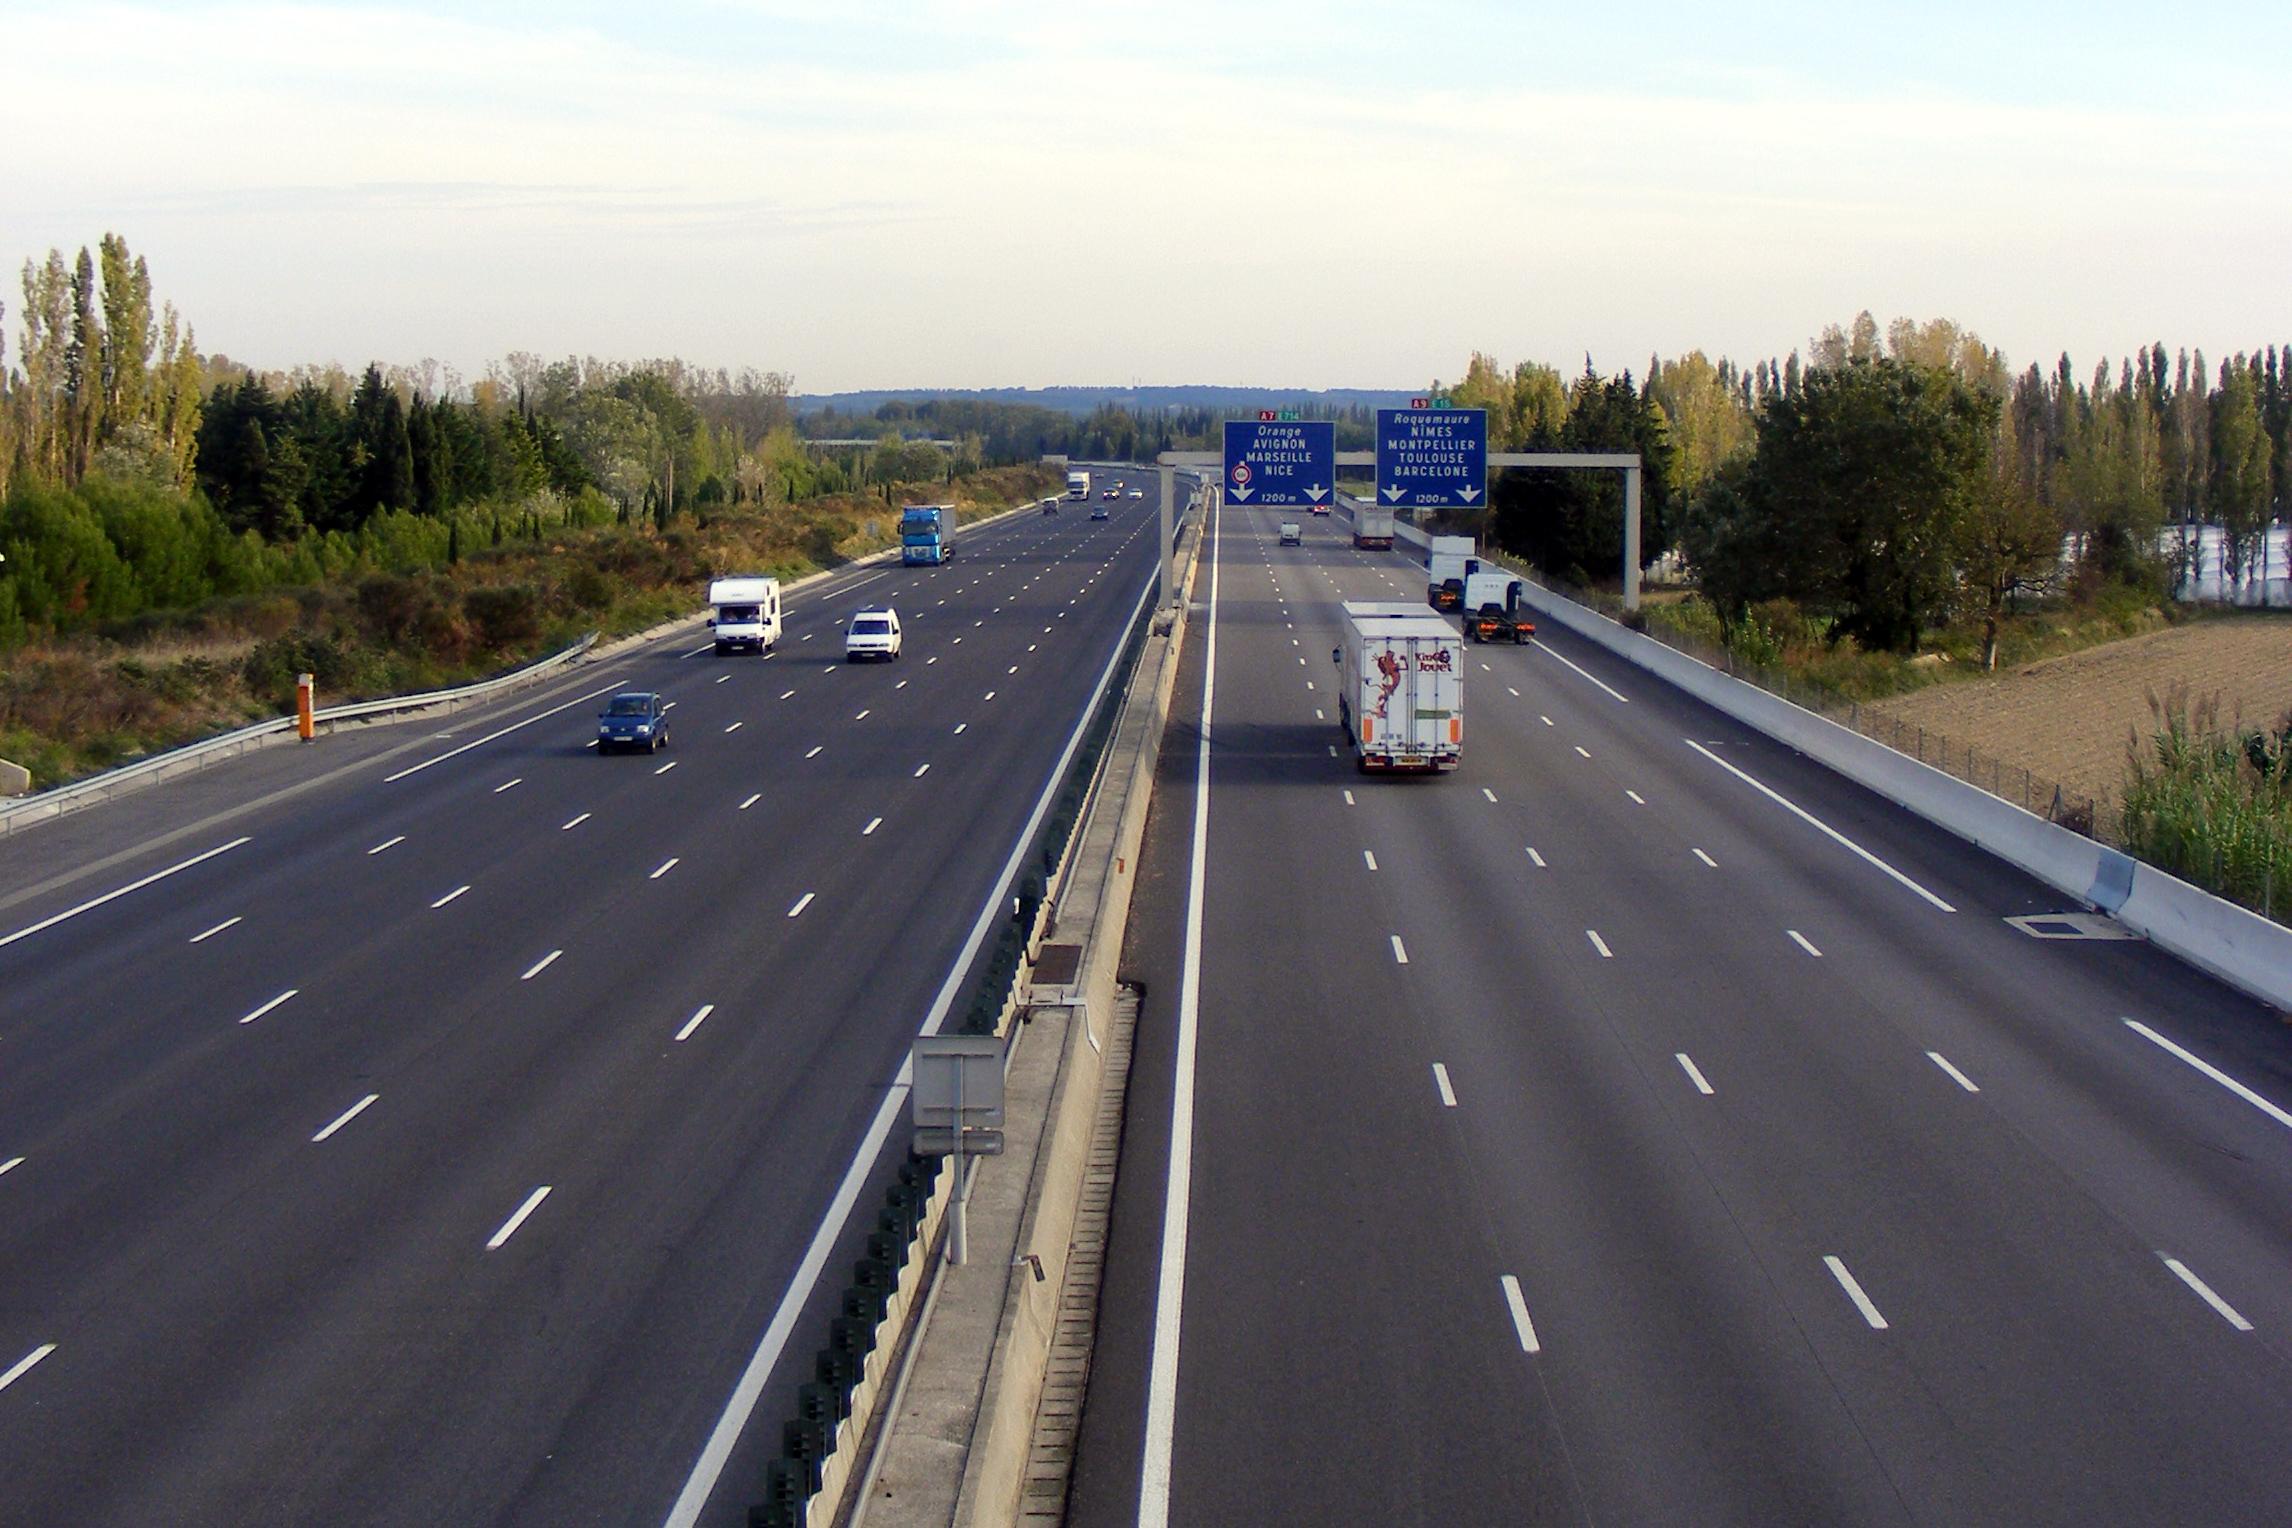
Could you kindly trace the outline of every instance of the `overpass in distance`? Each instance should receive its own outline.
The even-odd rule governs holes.
[[[1098,1341],[1068,1510],[1078,1523],[1675,1521],[2270,1521],[2292,1495],[2291,1116],[2256,1107],[2151,1037],[2292,1111],[2292,1044],[2257,1006],[2134,941],[2040,942],[2003,920],[2062,907],[2059,896],[1562,632],[1523,649],[1469,647],[1466,764],[1443,780],[1362,780],[1342,757],[1328,660],[1340,598],[1422,598],[1421,569],[1351,548],[1330,518],[1280,548],[1274,512],[1226,507],[1210,527],[1125,963],[1144,991]],[[0,844],[0,1518],[33,1522],[661,1522],[723,1436],[701,1521],[738,1524],[864,1229],[839,1192],[898,1153],[901,1062],[963,976],[1054,763],[1155,576],[1154,470],[1135,469],[1109,521],[1022,514],[972,532],[945,568],[853,568],[798,593],[774,658],[714,660],[686,633],[447,725],[379,727],[168,784]],[[674,702],[675,747],[654,759],[593,759],[582,746],[597,691],[658,688]],[[894,665],[842,666],[841,621],[872,602],[898,605],[908,650]],[[763,1404],[741,1429],[740,1376],[761,1364]]]

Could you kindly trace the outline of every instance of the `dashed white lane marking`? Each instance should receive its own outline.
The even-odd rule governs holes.
[[[1876,1330],[1885,1330],[1889,1325],[1840,1258],[1834,1255],[1825,1255],[1823,1262],[1848,1295],[1869,1325]]]
[[[26,1158],[22,1156],[17,1156],[0,1163],[0,1177],[20,1166],[25,1162]]]
[[[1686,1052],[1675,1053],[1675,1058],[1697,1090],[1703,1095],[1710,1096],[1714,1094],[1714,1090],[1695,1063]]]
[[[56,1344],[46,1343],[37,1347],[3,1373],[0,1373],[0,1391],[7,1389],[48,1356],[56,1350]]]
[[[2249,1332],[2254,1329],[2252,1323],[2216,1293],[2200,1278],[2177,1259],[2160,1252],[2160,1256],[2168,1269],[2202,1299],[2236,1330]],[[5,1381],[0,1379],[0,1387],[4,1387]]]
[[[1490,666],[1484,660],[1480,665],[1484,672],[1493,672]]]
[[[801,641],[809,641],[813,639],[814,633],[810,632],[805,632],[800,638]]]
[[[1539,868],[1547,868],[1545,860],[1534,846],[1527,846],[1526,852],[1534,865]]]
[[[664,775],[677,767],[678,761],[672,760],[661,765],[652,772],[656,776]]]
[[[1689,746],[1825,835],[1919,896],[1944,913],[1955,913],[1953,906],[1908,876],[1754,777],[1723,759],[1696,741],[1687,739]]]
[[[429,904],[432,910],[440,909],[463,896],[472,888],[466,883]]]
[[[1315,708],[1316,719],[1325,721],[1326,719],[1324,710],[1321,708]]]
[[[299,994],[299,989],[287,989],[242,1017],[237,1022],[241,1025],[248,1025],[274,1011]]]
[[[198,944],[244,921],[242,915],[236,915],[190,938],[187,943]]]
[[[586,811],[577,815],[561,825],[561,831],[569,830],[590,819],[592,814]]]
[[[1551,718],[1547,715],[1540,715],[1540,720],[1546,727],[1552,727],[1555,725]]]
[[[702,1004],[674,1035],[674,1041],[680,1043],[688,1039],[713,1012],[715,1004]]]
[[[1612,952],[1597,930],[1587,929],[1586,933],[1590,941],[1602,958],[1613,958]]]
[[[740,721],[736,721],[724,727],[724,733],[728,735],[742,729],[745,723]]]
[[[1348,789],[1342,792],[1343,798],[1346,805],[1350,807],[1357,805],[1352,791]]]
[[[870,713],[872,708],[864,708],[855,715],[854,720],[857,721],[864,720]]]
[[[789,910],[786,916],[790,919],[797,918],[814,899],[815,893],[808,891],[800,897]]]
[[[1520,698],[1520,692],[1515,688],[1507,686],[1508,692],[1515,698]]]
[[[953,645],[959,645],[964,640],[960,635],[951,640]]]
[[[792,697],[797,693],[793,688],[784,692],[779,698],[783,701]]]
[[[895,691],[906,688],[910,682],[908,679],[901,679],[894,685]]]
[[[729,673],[718,677],[714,682],[720,685],[728,681],[732,677]]]
[[[1581,745],[1576,745],[1574,751],[1587,760],[1593,756]]]
[[[1007,670],[1007,675],[1015,675],[1018,671],[1018,667],[1014,665],[1009,667]]]
[[[1396,963],[1405,965],[1409,963],[1409,958],[1402,940],[1398,933],[1390,936],[1392,949]]]
[[[883,822],[882,817],[878,816],[871,819],[862,829],[862,836],[871,836]]]
[[[1925,1053],[1931,1061],[1967,1092],[1978,1093],[1981,1089],[1958,1068],[1937,1051],[1930,1050]]]
[[[2281,1125],[2292,1128],[2292,1114],[2141,1022],[2127,1018],[2122,1021],[2132,1030],[2268,1115]]]
[[[935,665],[939,658],[936,655],[926,658],[926,666]]]
[[[486,1243],[487,1250],[497,1250],[508,1241],[551,1192],[551,1185],[542,1185],[535,1190]]]
[[[1540,1352],[1540,1341],[1526,1306],[1520,1284],[1514,1275],[1504,1274],[1501,1281],[1507,1304],[1520,1345],[1524,1353],[1534,1355]]]
[[[1379,869],[1373,852],[1363,849],[1363,856],[1367,869],[1373,872]]]
[[[560,705],[493,732],[454,749],[384,777],[384,783],[392,783],[417,773],[587,701],[608,693],[617,688],[617,684],[603,687],[572,699]]]
[[[931,766],[928,762],[918,766],[913,774],[913,778],[920,778],[926,774]]]
[[[1586,680],[1621,703],[1629,703],[1626,697],[1576,664],[1553,650],[1541,641],[1534,645],[1534,650],[1560,662]]]
[[[656,881],[664,876],[680,862],[679,857],[672,856],[665,861],[649,875],[647,879]]]
[[[242,836],[234,840],[85,902],[0,938],[0,948],[9,945],[83,913],[250,842],[250,837]]]
[[[996,691],[990,690],[985,693],[984,700],[992,702],[996,697]]]
[[[1625,793],[1630,800],[1639,805],[1646,805],[1645,799],[1633,790],[1627,789]]]
[[[967,730],[967,723],[958,723],[953,730],[954,735],[960,735]]]
[[[739,804],[738,810],[744,811],[749,809],[761,799],[761,792],[752,794]]]
[[[1691,853],[1706,866],[1712,868],[1717,868],[1716,863],[1706,852],[1699,848],[1694,848]]]
[[[808,760],[816,756],[823,751],[824,745],[816,745],[803,756]]]
[[[1432,1071],[1438,1092],[1444,1107],[1454,1108],[1458,1105],[1446,1067],[1443,1063],[1433,1062]]]
[[[1482,793],[1488,802],[1493,803],[1497,803],[1497,798],[1492,789],[1484,787]]]
[[[522,777],[515,777],[493,788],[493,794],[500,794],[523,783]]]
[[[1787,929],[1785,933],[1809,955],[1816,958],[1821,958],[1822,952],[1798,931],[1794,929]]]
[[[521,974],[520,981],[530,981],[560,959],[563,953],[561,949],[552,950]]]
[[[397,835],[374,846],[365,852],[368,857],[376,855],[405,841],[405,835]]]
[[[377,1101],[379,1094],[368,1094],[312,1136],[312,1144],[323,1143],[337,1133]]]

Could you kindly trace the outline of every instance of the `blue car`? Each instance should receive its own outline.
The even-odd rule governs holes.
[[[669,725],[666,715],[667,705],[660,694],[653,692],[624,692],[611,697],[598,717],[597,752],[601,754],[625,748],[654,752],[669,745]]]

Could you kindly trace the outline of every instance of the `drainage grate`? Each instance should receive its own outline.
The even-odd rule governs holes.
[[[2141,937],[2107,917],[2083,913],[2059,913],[2008,917],[2004,921],[2034,938],[2053,940],[2135,940]]]
[[[1081,948],[1079,944],[1067,943],[1051,943],[1041,946],[1031,972],[1030,981],[1034,985],[1059,986],[1071,984],[1077,975]]]

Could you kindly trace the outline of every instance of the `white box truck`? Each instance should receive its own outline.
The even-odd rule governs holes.
[[[1463,601],[1465,580],[1482,569],[1473,538],[1466,536],[1434,536],[1428,544],[1428,603],[1435,609],[1447,610],[1459,608]]]
[[[1391,549],[1394,544],[1396,517],[1392,510],[1363,502],[1353,508],[1354,527],[1352,541],[1354,547],[1361,549]]]
[[[715,652],[721,654],[743,649],[762,653],[770,650],[780,638],[782,627],[780,588],[777,579],[765,576],[735,576],[716,579],[709,586],[709,600]]]
[[[1088,471],[1076,470],[1067,473],[1067,498],[1077,500],[1088,500],[1091,494],[1091,475]]]
[[[1342,603],[1342,643],[1333,655],[1340,669],[1339,716],[1363,773],[1403,770],[1444,771],[1456,768],[1461,757],[1463,660],[1460,637],[1447,623],[1417,605],[1398,602],[1355,601]]]

